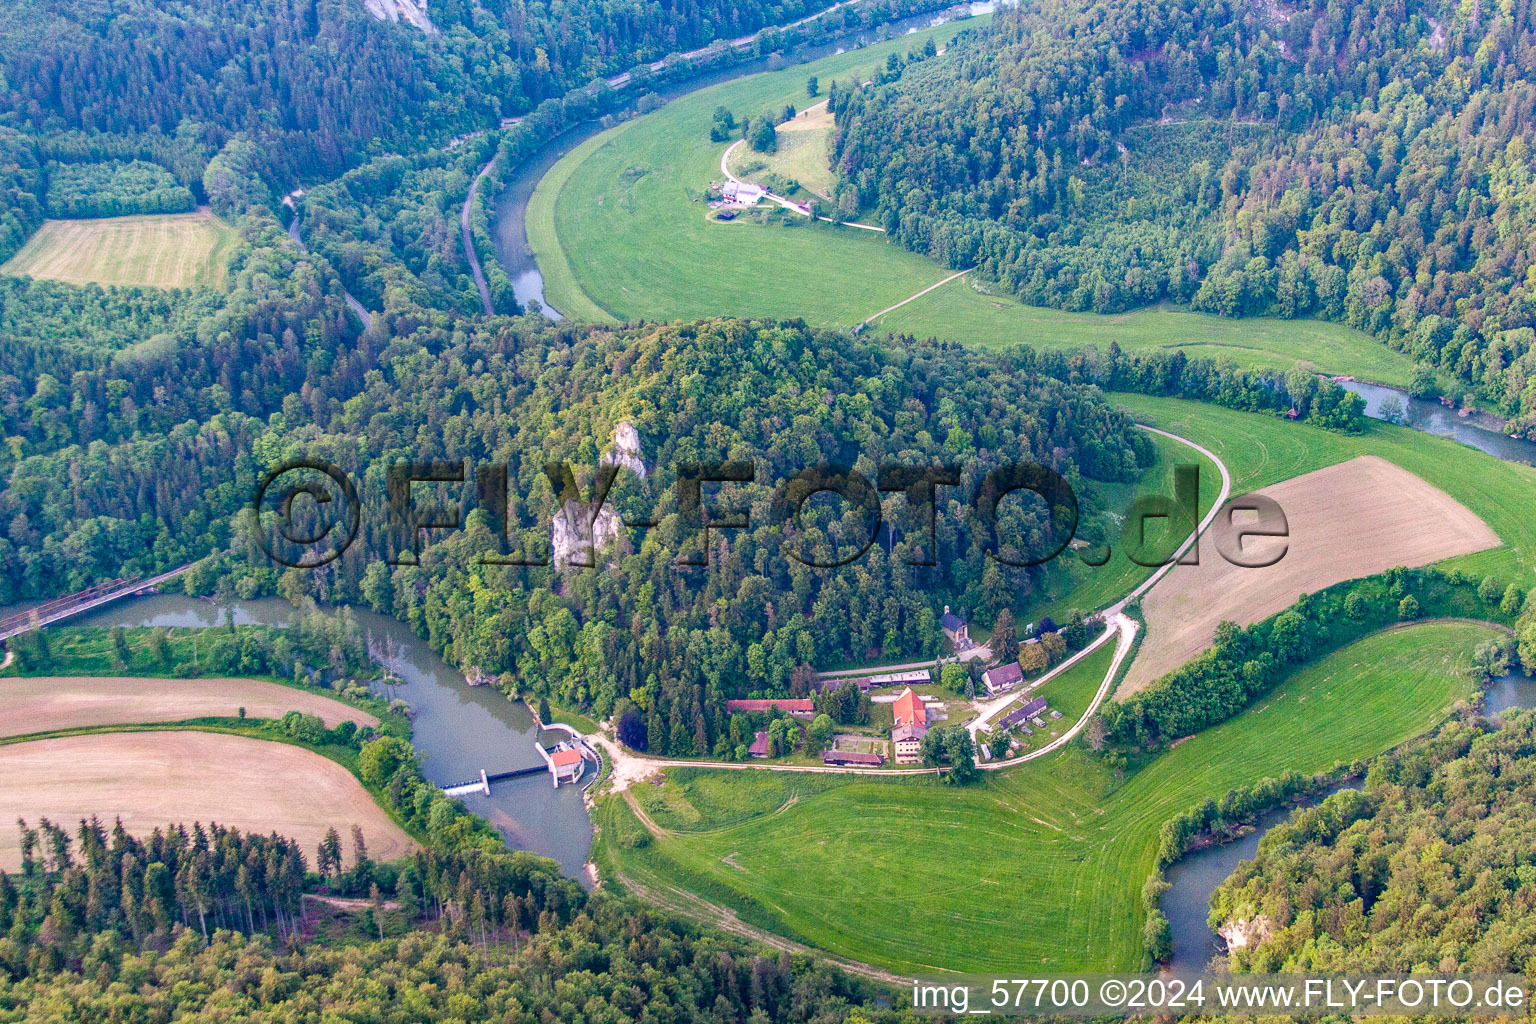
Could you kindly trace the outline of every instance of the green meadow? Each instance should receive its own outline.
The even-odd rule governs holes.
[[[577,320],[677,319],[720,315],[801,318],[817,326],[849,328],[948,277],[952,271],[888,241],[883,234],[810,221],[763,205],[729,223],[708,221],[702,192],[721,177],[720,160],[728,144],[708,141],[713,110],[724,104],[739,120],[788,105],[806,106],[805,80],[814,73],[823,86],[865,77],[893,51],[906,52],[932,35],[941,46],[964,27],[985,23],[977,19],[932,29],[777,72],[752,75],[684,95],[661,109],[599,134],[567,154],[539,183],[526,211],[529,240],[544,276],[546,297],[554,307]],[[1116,341],[1127,351],[1182,349],[1195,356],[1226,357],[1247,368],[1286,369],[1299,363],[1394,385],[1406,385],[1413,369],[1410,359],[1351,329],[1318,321],[1232,320],[1161,307],[1108,316],[1026,306],[988,286],[961,278],[883,315],[868,329],[931,336],[994,349],[1024,343],[1043,349],[1070,349]]]
[[[929,781],[879,781],[847,776],[673,770],[661,786],[639,785],[631,792],[661,833],[652,837],[619,795],[599,803],[600,839],[594,855],[605,875],[653,893],[692,892],[733,911],[752,924],[897,972],[1131,970],[1142,963],[1140,891],[1153,869],[1162,822],[1207,798],[1293,769],[1307,774],[1370,757],[1432,727],[1476,690],[1467,671],[1471,648],[1494,633],[1490,627],[1434,622],[1373,635],[1299,670],[1261,705],[1166,752],[1125,779],[1076,745],[960,790]]]
[[[988,349],[1000,349],[1024,343],[1038,350],[1076,350],[1086,346],[1106,346],[1112,341],[1127,351],[1183,350],[1194,358],[1228,359],[1244,369],[1283,370],[1302,363],[1323,372],[1352,375],[1365,380],[1407,388],[1413,371],[1413,360],[1364,334],[1342,325],[1312,319],[1286,320],[1274,318],[1231,319],[1167,307],[1148,308],[1120,314],[1077,313],[1025,305],[1001,292],[995,282],[972,282],[969,277],[953,281],[879,318],[869,329],[921,337],[941,337]]]
[[[1233,494],[1237,495],[1363,455],[1379,455],[1441,489],[1479,515],[1500,536],[1504,546],[1451,559],[1443,564],[1479,575],[1494,575],[1505,583],[1514,582],[1529,591],[1536,583],[1536,517],[1530,513],[1536,492],[1536,469],[1496,458],[1449,439],[1371,420],[1360,435],[1336,434],[1311,425],[1184,400],[1115,393],[1113,400],[1142,422],[1176,433],[1206,447],[1224,461],[1233,477]]]

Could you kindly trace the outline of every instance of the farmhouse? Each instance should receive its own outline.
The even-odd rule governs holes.
[[[899,764],[908,763],[915,763],[921,760],[921,751],[922,743],[928,732],[927,727],[911,725],[900,725],[893,729],[891,733],[895,762]]]
[[[824,764],[831,766],[864,766],[877,767],[883,764],[884,759],[880,754],[840,750],[828,750],[823,753]]]
[[[814,716],[815,710],[813,701],[809,699],[762,699],[728,700],[726,709],[731,713],[744,712],[742,713],[782,710],[795,717],[808,718]]]
[[[968,625],[959,617],[951,612],[950,607],[946,605],[941,620],[941,626],[946,636],[957,648],[964,644],[969,645]]]
[[[1021,666],[1017,661],[1010,661],[984,673],[983,679],[988,695],[995,695],[1002,692],[1011,691],[1023,678]]]
[[[912,763],[921,759],[921,744],[928,731],[927,724],[927,709],[921,698],[908,686],[897,698],[893,706],[894,727],[891,734],[895,760],[898,763]]]
[[[746,182],[728,181],[722,186],[721,192],[722,196],[726,201],[745,206],[753,205],[763,197],[765,191],[757,186]]]
[[[1035,697],[1012,711],[998,722],[997,727],[1005,731],[1030,719],[1044,712],[1048,704],[1044,697]]]
[[[760,730],[755,733],[754,739],[748,750],[749,756],[756,758],[768,758],[769,740],[767,731]]]

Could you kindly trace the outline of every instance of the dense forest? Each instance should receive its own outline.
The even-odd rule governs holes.
[[[141,838],[99,821],[20,823],[20,871],[0,874],[0,1020],[75,1022],[184,1019],[195,1016],[283,1021],[346,1019],[392,1022],[700,1021],[709,1024],[911,1024],[911,1012],[880,1010],[874,987],[812,958],[770,954],[746,942],[663,916],[634,898],[587,892],[549,860],[505,847],[499,833],[425,780],[416,754],[405,740],[386,736],[365,745],[357,760],[358,776],[423,846],[398,862],[376,863],[355,831],[349,846],[332,828],[311,855],[283,836],[247,834],[215,824],[171,824]],[[337,911],[325,901],[337,895],[359,897],[351,908]]]
[[[333,829],[310,857],[284,836],[247,834],[215,824],[170,825],[141,839],[92,819],[71,830],[51,822],[21,824],[21,870],[0,875],[0,1019],[72,1022],[181,1019],[196,1015],[277,1021],[327,1019],[416,1022],[596,1020],[665,1020],[781,1024],[908,1023],[910,1014],[878,1010],[872,987],[807,957],[769,956],[745,942],[668,919],[630,898],[587,893],[543,858],[506,849],[491,828],[423,782],[408,743],[384,738],[363,749],[361,773],[390,807],[431,806],[405,818],[427,847],[396,863],[375,864],[355,834],[349,851]],[[361,894],[360,909],[339,914],[306,896],[318,889]]]
[[[335,176],[370,154],[420,151],[466,131],[489,128],[598,78],[811,14],[829,5],[817,0],[741,3],[730,0],[681,0],[642,8],[613,1],[525,5],[515,0],[451,0],[429,4],[430,32],[375,18],[362,3],[349,0],[249,0],[215,6],[185,2],[63,0],[45,7],[10,7],[0,18],[0,125],[40,136],[67,133],[118,140],[196,138],[215,148],[235,132],[249,133],[260,146],[265,173],[273,183]]]
[[[1536,823],[1530,796],[1536,784],[1536,712],[1507,712],[1495,726],[1477,719],[1458,721],[1373,763],[1362,791],[1345,791],[1277,826],[1265,837],[1254,860],[1244,862],[1213,896],[1211,920],[1218,926],[1240,918],[1251,925],[1252,942],[1229,953],[1234,969],[1254,971],[1473,971],[1525,973],[1535,952],[1530,925],[1535,886],[1530,855]]]
[[[266,462],[302,454],[336,460],[361,481],[364,507],[383,508],[385,467],[401,458],[507,465],[510,498],[504,525],[494,508],[467,502],[464,531],[430,536],[419,564],[391,568],[384,559],[415,560],[383,515],[366,517],[356,544],[323,571],[269,569],[243,552],[228,564],[233,577],[253,576],[287,596],[358,599],[407,621],[456,664],[498,680],[507,689],[547,695],[605,716],[626,700],[640,707],[650,749],[671,754],[707,753],[728,738],[724,700],[753,694],[804,692],[806,668],[854,659],[933,655],[943,640],[937,625],[938,604],[970,608],[980,621],[1039,590],[1047,568],[1011,568],[990,557],[989,550],[1015,561],[1050,551],[1064,524],[1021,498],[1004,499],[994,531],[970,497],[982,489],[987,472],[1009,462],[1037,462],[1075,479],[1130,480],[1152,460],[1154,449],[1096,392],[1012,367],[1004,358],[990,363],[991,373],[976,374],[971,358],[955,347],[852,342],[796,323],[716,321],[626,331],[592,331],[522,322],[418,329],[413,344],[316,430],[274,432],[254,442]],[[837,570],[810,568],[789,553],[820,561],[846,558],[871,543],[871,526],[856,508],[832,500],[807,502],[790,542],[775,519],[774,490],[801,471],[842,461],[874,481],[886,462],[918,467],[951,464],[957,468],[955,488],[939,488],[932,539],[903,497],[886,498],[885,519],[891,526],[862,557]],[[612,456],[610,437],[622,422],[636,429],[640,451],[628,455],[607,502],[627,522],[650,521],[652,528],[623,529],[614,518],[598,528],[598,552],[566,551],[566,567],[498,568],[480,563],[485,555],[550,559],[552,521],[573,497],[553,490],[544,466],[569,459],[577,468],[580,496],[590,495],[599,456]],[[755,467],[756,481],[706,488],[706,508],[717,521],[734,507],[749,511],[749,526],[711,532],[707,566],[697,513],[689,514],[681,493],[683,470],[690,462],[739,461]],[[438,494],[464,503],[470,481]]]
[[[1484,5],[1318,0],[1296,4],[1236,5],[1220,0],[1184,0],[1166,5],[1054,0],[1000,13],[990,28],[966,34],[940,58],[920,62],[890,84],[839,83],[833,95],[839,199],[873,211],[903,244],[959,268],[975,265],[1029,303],[1110,313],[1166,299],[1226,315],[1324,316],[1372,333],[1536,429],[1536,367],[1529,275],[1536,229],[1531,220],[1533,16],[1526,2],[1495,12]]]
[[[46,212],[52,218],[110,217],[135,214],[179,213],[191,211],[195,204],[192,192],[163,167],[142,160],[79,164],[51,162],[45,168],[47,179]]]
[[[968,609],[981,624],[1040,589],[1047,568],[1009,568],[988,556],[991,549],[1016,562],[1065,540],[1065,508],[1048,512],[1013,497],[1001,503],[996,528],[970,502],[991,469],[1015,462],[1040,463],[1069,480],[1131,481],[1154,460],[1153,445],[1094,389],[1037,372],[1015,356],[982,357],[937,343],[882,345],[784,323],[720,323],[585,330],[532,318],[463,318],[397,297],[366,332],[344,309],[335,268],[321,253],[299,253],[257,196],[263,186],[238,147],[225,147],[210,170],[240,231],[226,303],[201,321],[178,316],[174,304],[145,322],[152,336],[103,360],[91,352],[42,372],[40,354],[1,381],[10,478],[0,497],[0,577],[8,600],[65,592],[103,579],[170,566],[229,549],[237,553],[191,580],[193,588],[365,602],[406,620],[457,665],[606,715],[625,698],[643,710],[652,749],[679,753],[711,751],[727,732],[723,699],[804,687],[804,666],[880,656],[933,655],[942,641],[935,619],[943,602]],[[250,543],[240,518],[263,471],[292,456],[327,457],[358,477],[369,508],[383,509],[386,467],[401,459],[446,458],[509,465],[506,550],[547,551],[557,499],[543,470],[547,461],[572,460],[588,495],[592,469],[621,421],[637,428],[647,478],[622,473],[608,502],[628,519],[656,521],[654,530],[621,530],[599,570],[495,569],[476,564],[502,528],[489,507],[426,552],[423,566],[386,566],[403,548],[384,515],[370,515],[348,555],[322,571],[281,573]],[[822,461],[846,462],[875,482],[883,463],[957,466],[959,486],[939,489],[933,538],[898,497],[885,498],[891,526],[862,558],[837,571],[813,569],[789,557],[771,512],[774,487]],[[700,539],[678,507],[678,467],[713,459],[755,462],[759,479],[730,496],[751,509],[751,529],[717,531],[708,567],[674,566],[679,554],[698,559]],[[806,548],[868,545],[870,528],[856,512],[817,498],[799,523]],[[100,292],[99,303],[133,298]]]

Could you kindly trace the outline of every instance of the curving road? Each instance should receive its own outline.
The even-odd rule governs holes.
[[[294,210],[294,216],[289,226],[287,233],[302,253],[308,251],[300,236],[300,223],[301,213],[299,207],[293,201],[293,196],[303,194],[297,190],[285,198],[284,203]],[[343,298],[350,309],[358,316],[366,330],[372,326],[372,314],[343,286]]]
[[[1034,684],[1032,690],[1106,642],[1111,635],[1119,634],[1120,640],[1114,659],[1090,706],[1068,731],[1044,747],[1015,758],[984,763],[978,766],[986,770],[997,770],[1023,763],[1058,749],[1077,735],[1106,698],[1131,647],[1138,627],[1135,621],[1123,613],[1125,607],[1145,594],[1172,569],[1220,514],[1230,495],[1231,477],[1225,465],[1214,453],[1190,440],[1163,430],[1138,423],[1140,428],[1190,447],[1211,460],[1217,467],[1222,481],[1220,491],[1210,510],[1173,555],[1130,593],[1103,611],[1109,626],[1103,634],[1085,649]],[[968,726],[974,738],[979,728],[1021,694],[1011,695]]]
[[[1121,600],[1102,611],[1108,626],[1092,643],[1050,671],[1025,690],[1009,694],[981,704],[982,713],[965,727],[975,737],[978,731],[1018,699],[1066,671],[1114,637],[1118,637],[1116,653],[1102,683],[1084,714],[1062,735],[1045,746],[1015,758],[977,764],[983,770],[994,771],[1012,767],[1056,751],[1076,737],[1104,701],[1133,645],[1138,626],[1124,611],[1126,606],[1146,593],[1172,569],[1216,519],[1229,499],[1232,483],[1227,467],[1213,452],[1181,436],[1140,423],[1137,427],[1186,445],[1212,461],[1221,475],[1221,490],[1208,512],[1171,558]],[[629,752],[603,733],[591,738],[608,751],[613,760],[613,790],[617,792],[665,767],[703,767],[724,769],[890,776],[940,773],[943,769],[896,769],[811,765],[782,765],[688,759],[651,758]],[[854,670],[844,672],[863,675],[873,670]]]
[[[491,170],[495,162],[495,155],[481,170],[473,181],[461,211],[461,231],[463,250],[470,267],[486,315],[494,315],[494,309],[487,283],[478,256],[472,243],[470,223],[472,206],[475,201],[479,185]]]

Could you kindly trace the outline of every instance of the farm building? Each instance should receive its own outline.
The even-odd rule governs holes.
[[[726,201],[745,206],[753,205],[763,197],[765,191],[757,186],[746,182],[728,181],[722,186],[721,192],[722,196]]]
[[[927,735],[927,709],[921,698],[909,687],[900,694],[893,705],[894,726],[891,734],[895,761],[899,763],[911,763],[920,760],[922,739]]]
[[[815,715],[814,701],[808,699],[779,698],[781,699],[758,699],[728,700],[726,709],[731,713],[743,713],[782,710],[795,717],[809,718]]]
[[[922,699],[909,687],[897,697],[893,705],[894,725],[906,725],[927,726],[927,708]]]
[[[765,758],[768,756],[769,742],[768,732],[759,730],[755,734],[754,739],[748,750],[750,756],[756,758]]]
[[[1047,706],[1047,700],[1043,697],[1035,697],[1012,711],[1000,720],[997,724],[997,728],[1006,730],[1023,723],[1044,712]]]
[[[884,763],[884,758],[879,754],[854,751],[834,750],[828,750],[823,753],[824,764],[831,766],[863,766],[878,767]]]
[[[941,620],[941,626],[947,638],[958,647],[969,643],[968,626],[960,617],[951,612],[950,607],[946,605]]]
[[[879,674],[868,677],[867,682],[870,686],[876,687],[907,684],[927,684],[933,682],[927,669],[917,670]]]
[[[904,724],[896,726],[891,732],[895,763],[915,763],[921,760],[921,750],[922,742],[929,730],[924,726]]]
[[[1023,675],[1020,664],[1016,661],[1010,661],[984,673],[983,680],[988,694],[993,695],[1012,690],[1022,681]]]

